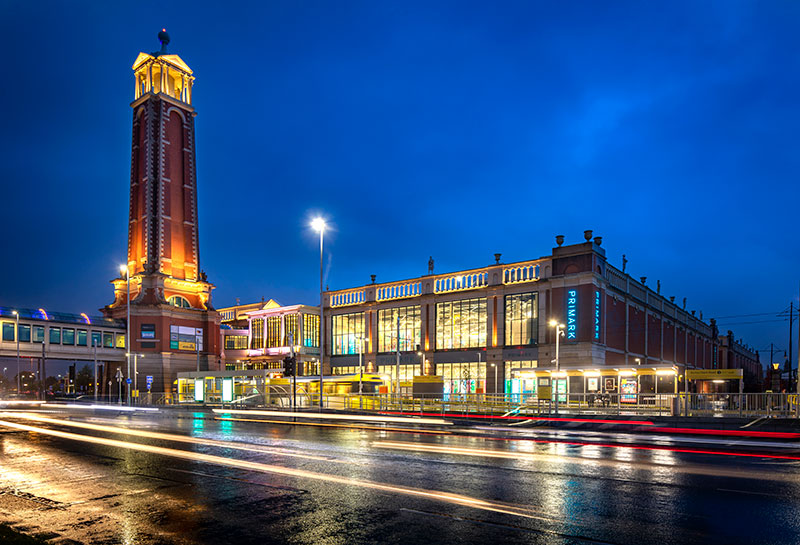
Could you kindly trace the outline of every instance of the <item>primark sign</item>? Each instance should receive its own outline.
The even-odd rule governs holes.
[[[578,312],[578,294],[577,289],[570,289],[567,291],[566,312],[566,326],[565,330],[566,334],[566,340],[577,340]]]

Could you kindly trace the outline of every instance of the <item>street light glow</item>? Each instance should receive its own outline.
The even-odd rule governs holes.
[[[121,274],[123,274],[127,272],[127,266],[125,265],[119,265],[119,270]]]
[[[320,232],[324,231],[326,227],[326,224],[323,218],[319,217],[315,217],[311,222],[311,226],[315,231]]]

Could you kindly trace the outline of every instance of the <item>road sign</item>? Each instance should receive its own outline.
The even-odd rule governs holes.
[[[147,375],[146,378],[146,386],[147,390],[150,390],[152,386],[153,380],[154,377],[151,375]]]
[[[132,379],[131,378],[127,378],[126,381],[127,384],[131,384],[132,383]]]
[[[743,369],[719,369],[717,370],[688,370],[686,373],[686,377],[690,380],[706,380],[719,379],[734,380],[743,378]]]

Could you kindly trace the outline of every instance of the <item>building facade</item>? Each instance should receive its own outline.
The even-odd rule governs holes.
[[[138,373],[154,376],[152,392],[171,392],[178,371],[220,369],[219,316],[211,304],[211,292],[213,288],[200,268],[195,149],[195,112],[192,106],[192,88],[194,77],[190,68],[179,56],[167,53],[168,35],[163,30],[159,35],[162,46],[159,52],[139,54],[133,66],[135,84],[133,116],[128,243],[128,259],[119,278],[112,280],[115,301],[102,310],[109,317],[126,320],[130,306],[130,352],[145,355]]]
[[[279,373],[283,368],[283,360],[287,355],[295,354],[298,375],[314,375],[319,373],[319,307],[303,305],[282,306],[273,300],[265,302],[223,308],[219,311],[222,318],[222,359],[226,370],[247,369],[273,369]]]
[[[719,356],[720,368],[725,369],[743,369],[744,390],[748,392],[755,392],[762,391],[764,370],[762,366],[758,352],[740,340],[736,339],[732,331],[728,330],[726,335],[720,335],[718,339],[719,343]]]
[[[564,246],[564,236],[556,237],[557,245],[547,257],[504,265],[496,253],[494,265],[446,274],[433,274],[391,283],[374,283],[350,289],[325,291],[324,297],[326,372],[343,373],[357,369],[360,349],[365,371],[384,373],[405,382],[418,375],[442,375],[445,393],[535,393],[538,377],[550,377],[557,392],[585,393],[598,392],[665,393],[677,391],[685,369],[714,369],[720,365],[718,332],[713,320],[707,322],[668,298],[646,285],[646,278],[636,280],[607,262],[601,238],[586,230],[583,242]],[[564,326],[556,365],[556,328],[549,323]]]

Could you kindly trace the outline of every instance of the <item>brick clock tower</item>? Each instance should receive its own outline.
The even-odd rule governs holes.
[[[192,105],[193,72],[179,56],[166,53],[169,35],[163,30],[158,34],[162,50],[149,54],[140,52],[133,66],[135,82],[135,99],[131,104],[133,116],[127,270],[130,277],[130,298],[126,297],[128,283],[122,266],[121,277],[113,280],[115,301],[103,309],[106,315],[125,321],[130,306],[130,350],[138,356],[138,385],[142,393],[146,391],[146,375],[153,376],[152,392],[172,392],[178,371],[195,371],[199,361],[200,370],[218,370],[220,350],[220,317],[211,304],[211,292],[214,287],[200,268],[196,177],[194,109]]]

